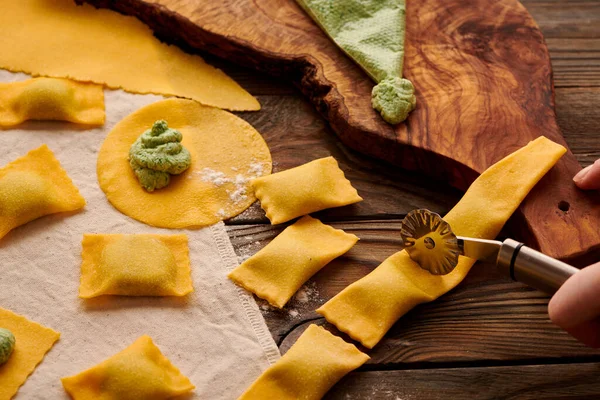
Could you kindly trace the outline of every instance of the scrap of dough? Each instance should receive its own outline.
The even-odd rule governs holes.
[[[266,370],[242,395],[238,400],[261,400],[265,399],[294,400],[298,399],[309,400],[319,400],[325,395],[327,391],[345,375],[368,361],[370,357],[358,350],[355,346],[332,334],[319,326],[312,324],[306,330],[297,340],[295,344],[273,365]]]
[[[73,0],[7,0],[2,2],[0,48],[0,68],[42,76],[60,77],[103,84],[114,89],[121,88],[132,93],[152,93],[189,98],[206,105],[237,111],[260,110],[259,102],[220,70],[205,63],[201,57],[185,53],[177,47],[161,43],[147,26],[135,18],[104,9],[97,9],[87,4],[77,6]]]
[[[160,351],[149,336],[143,335],[130,346],[106,360],[95,366],[74,376],[62,378],[61,381],[64,388],[74,400],[148,400],[169,399],[192,391],[195,387]]]
[[[345,253],[358,241],[358,237],[324,224],[320,221],[309,216],[305,216],[287,228],[260,251],[229,273],[228,277],[237,284],[265,299],[275,307],[282,308],[294,294],[309,278],[334,259]]]
[[[183,296],[193,291],[187,235],[183,234],[173,235],[145,234],[84,234],[82,244],[81,284],[79,290],[79,298],[89,298],[106,295],[145,296]]]
[[[6,363],[0,366],[0,399],[10,400],[16,393],[36,367],[43,359],[45,355],[59,338],[61,334],[51,329],[29,320],[22,316],[0,307],[0,326],[9,330],[13,333],[16,339],[15,349],[13,353]]]
[[[316,160],[303,165],[262,178],[255,179],[252,183],[256,197],[260,200],[261,205],[272,224],[279,224],[307,214],[329,208],[347,205],[362,201],[356,190],[345,177],[336,160],[332,156]]]
[[[45,144],[31,151],[0,169],[0,238],[4,237],[8,232],[16,227],[48,214],[78,210],[85,206],[85,201],[52,152]]]
[[[0,126],[5,127],[17,125],[27,120],[57,120],[89,125],[103,125],[105,120],[103,87],[99,85],[78,82],[67,79],[55,78],[34,78],[25,81],[6,83],[0,83]]]
[[[397,320],[416,305],[434,300],[452,289],[463,280],[475,262],[467,257],[460,257],[458,266],[448,275],[433,275],[422,269],[402,250],[387,259],[368,275],[347,287],[316,311],[339,329],[368,348],[374,347]],[[473,183],[458,204],[444,217],[457,235],[477,238],[492,239],[497,236],[505,223],[533,187],[552,167],[566,151],[564,147],[544,137],[539,137],[524,147],[509,155],[487,169]]]
[[[97,172],[100,186],[113,206],[126,215],[149,225],[166,228],[180,228],[206,226],[239,214],[256,200],[250,189],[250,179],[271,173],[271,157],[268,147],[259,133],[248,123],[228,112],[183,99],[168,99],[148,105],[131,114],[118,123],[108,135],[100,150],[97,163]],[[191,154],[192,164],[184,173],[172,176],[169,186],[150,193],[141,187],[128,161],[129,150],[133,142],[158,119],[165,119],[169,126],[181,132],[183,136],[182,144]]]

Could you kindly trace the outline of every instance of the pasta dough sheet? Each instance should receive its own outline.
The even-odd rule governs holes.
[[[201,105],[193,101],[180,99],[168,99],[145,106],[120,121],[108,135],[99,152],[97,164],[98,179],[100,186],[113,206],[123,213],[137,220],[156,227],[179,228],[206,226],[239,214],[256,201],[250,189],[250,179],[271,173],[271,157],[268,147],[260,134],[245,121],[225,111]],[[191,154],[191,166],[183,173],[172,176],[169,186],[150,193],[143,189],[129,164],[129,149],[136,139],[156,121],[167,120],[168,126],[181,132],[183,136],[182,144]]]
[[[403,315],[418,304],[431,301],[448,292],[463,280],[474,263],[470,258],[460,257],[458,266],[448,275],[433,275],[419,267],[404,250],[391,256],[368,275],[347,287],[316,311],[339,329],[369,348],[375,346],[395,322]],[[492,239],[496,237],[506,222],[536,183],[547,173],[566,151],[566,149],[544,137],[540,137],[491,166],[475,180],[458,204],[444,217],[457,235],[479,238]]]
[[[59,120],[91,125],[101,125],[105,122],[104,99],[103,86],[86,83],[81,83],[67,79],[51,78],[35,78],[25,81],[6,83],[0,83],[0,126],[7,127],[16,125],[28,120]]]
[[[275,307],[282,308],[302,285],[313,275],[335,258],[345,253],[358,241],[358,237],[333,228],[309,216],[305,216],[287,228],[260,251],[229,273],[228,277],[237,284],[265,299]]]
[[[347,205],[362,201],[356,190],[345,177],[336,160],[332,157],[327,157],[307,163],[301,166],[277,173],[267,177],[255,179],[252,183],[256,197],[260,200],[261,205],[272,224],[279,224],[307,214],[329,208]]]
[[[4,237],[8,232],[16,227],[48,214],[78,210],[85,206],[85,201],[52,152],[45,144],[31,151],[0,169],[0,238]]]
[[[160,351],[149,336],[143,335],[130,346],[108,359],[93,367],[74,376],[61,379],[64,388],[71,396],[75,400],[161,400],[184,394],[193,390],[194,386]]]
[[[19,388],[33,372],[38,364],[42,361],[45,355],[59,338],[60,334],[53,330],[31,321],[22,316],[0,307],[0,327],[8,329],[14,334],[16,341],[14,350],[8,361],[4,364],[0,366],[0,399],[7,400],[11,399],[17,392]]]
[[[293,400],[299,399],[308,400],[320,400],[330,388],[349,372],[357,368],[369,360],[369,356],[359,351],[355,346],[332,334],[321,327],[313,324],[300,336],[296,342],[281,359],[263,373],[238,400],[262,400],[266,399]]]
[[[187,234],[171,235],[145,234],[124,235],[120,234],[84,234],[82,245],[81,283],[79,291],[79,298],[90,298],[102,295],[149,296],[183,296],[193,291],[189,255]]]
[[[206,105],[237,111],[256,110],[261,109],[258,101],[220,70],[205,63],[200,57],[185,53],[177,47],[164,44],[154,37],[152,31],[139,20],[105,9],[97,9],[87,4],[78,6],[71,0],[6,0],[1,3],[0,23],[3,33],[0,38],[1,68],[35,75],[66,78],[103,84],[114,89],[119,88],[136,93],[154,93],[189,98]]]

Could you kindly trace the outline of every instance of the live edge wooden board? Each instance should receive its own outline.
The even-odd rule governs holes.
[[[245,66],[250,66],[293,81],[328,121],[341,140],[351,148],[407,169],[419,170],[464,190],[487,167],[541,134],[566,146],[555,119],[552,74],[549,56],[542,34],[532,17],[517,0],[407,0],[407,20],[405,74],[415,85],[418,105],[407,121],[395,127],[388,125],[370,107],[370,93],[374,83],[334,45],[292,0],[77,0],[136,16],[151,27],[159,37],[203,50]],[[552,256],[580,263],[596,257],[600,251],[600,195],[576,190],[571,177],[581,168],[572,153],[568,152],[552,171],[538,184],[511,221],[511,234]]]

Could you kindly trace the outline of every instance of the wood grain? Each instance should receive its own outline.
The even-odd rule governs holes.
[[[430,400],[464,399],[473,400],[501,400],[517,399],[522,400],[557,399],[597,399],[600,392],[600,362],[568,365],[557,364],[551,365],[536,365],[501,367],[436,369],[358,372],[352,373],[343,379],[324,398],[329,400],[338,399],[351,400],[349,399]]]
[[[548,296],[500,275],[493,266],[478,264],[457,288],[432,303],[419,306],[399,320],[380,343],[368,353],[372,358],[367,364],[386,365],[436,363],[456,363],[528,360],[535,362],[575,357],[600,360],[600,350],[592,350],[580,344],[549,322],[547,311]],[[310,323],[323,324],[336,333],[352,341],[327,323],[314,310],[351,283],[366,275],[387,257],[402,248],[399,233],[399,220],[335,222],[331,226],[359,236],[360,240],[348,253],[335,260],[314,276],[308,283],[309,295],[296,296],[283,310],[277,310],[258,299],[269,327],[282,352],[286,352]],[[228,226],[228,232],[240,258],[249,257],[272,240],[283,228],[262,225]]]
[[[161,36],[203,49],[222,57],[272,73],[293,81],[327,119],[338,136],[350,147],[407,168],[422,171],[464,190],[478,174],[494,162],[541,134],[564,144],[554,115],[554,96],[549,58],[542,34],[532,18],[517,0],[428,0],[409,4],[407,14],[406,76],[416,84],[419,105],[406,124],[393,128],[383,122],[370,107],[370,91],[373,84],[360,69],[350,62],[302,12],[292,0],[226,0],[216,3],[185,0],[87,0],[92,3],[135,15],[147,23]],[[586,253],[600,251],[600,215],[599,196],[577,191],[570,179],[581,167],[570,152],[537,187],[523,204],[512,222],[516,237],[552,256],[572,259]],[[557,209],[560,202],[569,203],[568,213]]]

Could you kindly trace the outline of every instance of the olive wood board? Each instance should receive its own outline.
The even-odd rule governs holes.
[[[292,81],[327,120],[342,142],[353,149],[410,170],[419,170],[463,190],[487,167],[541,134],[566,146],[555,117],[552,72],[548,51],[540,29],[522,4],[515,0],[408,0],[404,75],[415,84],[418,105],[404,124],[390,126],[371,108],[370,95],[374,82],[340,50],[292,0],[224,0],[217,2],[204,0],[77,0],[135,16],[150,26],[161,39],[211,53],[244,66],[252,67]],[[579,263],[595,258],[600,253],[600,196],[596,193],[579,191],[571,180],[581,167],[570,150],[535,188],[522,204],[509,225],[514,236],[549,255]]]

